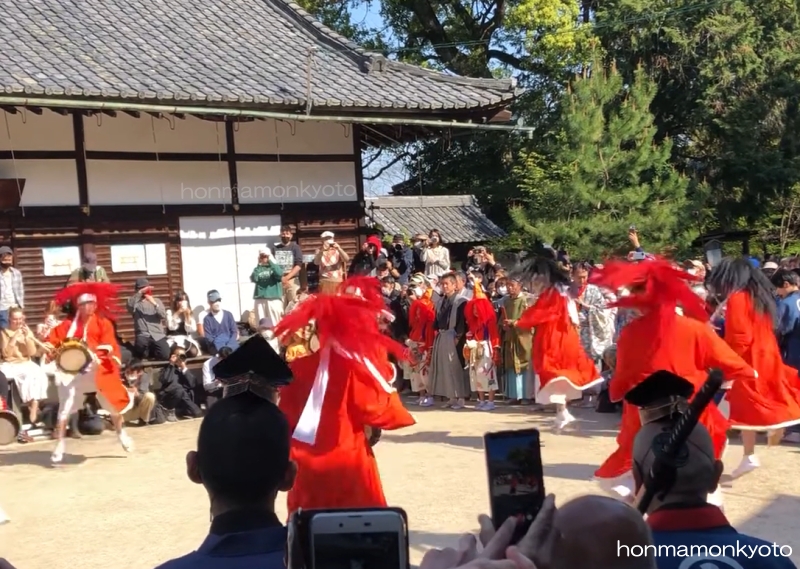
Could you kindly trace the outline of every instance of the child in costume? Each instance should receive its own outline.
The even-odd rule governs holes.
[[[286,415],[293,433],[292,458],[298,465],[298,478],[288,497],[289,514],[298,509],[377,507],[386,506],[377,466],[367,433],[378,429],[393,430],[415,424],[392,385],[396,368],[389,362],[389,353],[402,360],[405,356],[403,346],[380,332],[379,324],[384,306],[377,278],[353,277],[343,283],[336,294],[324,294],[309,298],[281,320],[275,331],[278,337],[294,334],[313,321],[315,338],[309,343],[316,352],[296,359],[290,365],[295,380],[281,391],[280,407]]]
[[[567,411],[567,401],[581,399],[584,391],[602,383],[603,379],[580,343],[578,314],[574,303],[568,296],[569,275],[550,258],[539,258],[530,265],[527,272],[532,282],[532,293],[538,296],[534,304],[523,313],[516,326],[522,329],[533,329],[533,368],[536,384],[536,401],[540,404],[555,404],[557,409],[555,427],[559,431],[576,419]]]
[[[495,408],[494,397],[498,387],[495,362],[500,353],[500,339],[493,305],[484,292],[482,287],[480,278],[476,278],[474,282],[473,297],[467,303],[465,307],[465,318],[467,325],[467,337],[464,348],[464,356],[468,366],[471,390],[477,392],[479,400],[476,410],[490,411]]]
[[[797,370],[784,364],[775,334],[777,308],[773,294],[774,288],[761,270],[754,267],[748,260],[725,258],[713,270],[709,279],[710,291],[725,307],[724,339],[739,356],[757,372],[757,376],[733,384],[725,397],[729,410],[729,418],[732,428],[741,430],[744,453],[742,461],[731,475],[737,479],[759,467],[760,463],[755,453],[757,431],[770,431],[770,441],[780,441],[785,428],[800,423],[800,382]]]
[[[58,421],[56,431],[57,445],[51,457],[52,463],[61,463],[65,449],[64,438],[69,417],[83,407],[85,394],[97,392],[97,399],[103,408],[110,412],[112,421],[123,449],[128,452],[132,451],[134,444],[123,428],[123,416],[134,404],[133,397],[123,384],[120,373],[120,351],[112,321],[119,287],[110,283],[94,282],[84,282],[71,285],[63,289],[57,294],[55,301],[62,306],[69,302],[76,309],[75,314],[52,329],[48,337],[48,344],[56,350],[69,340],[81,340],[88,349],[92,359],[85,368],[76,374],[66,373],[57,369],[55,376],[59,402]]]
[[[617,261],[607,262],[603,269],[594,272],[591,281],[610,290],[629,289],[631,294],[617,299],[616,306],[640,313],[621,332],[617,343],[616,366],[609,388],[610,401],[622,401],[628,392],[658,371],[666,371],[686,379],[698,390],[706,380],[710,368],[721,369],[727,381],[746,381],[755,377],[755,372],[717,336],[708,324],[704,302],[688,285],[698,279],[663,260],[654,260],[636,264]],[[622,426],[617,438],[618,449],[594,473],[605,489],[626,498],[632,498],[633,480],[631,472],[633,441],[641,425],[639,412],[626,401],[623,405]],[[713,403],[705,411],[700,419],[713,438],[716,458],[721,458],[726,442],[727,421]]]
[[[419,273],[410,278],[411,290],[413,299],[409,309],[409,337],[406,343],[411,353],[411,389],[419,394],[418,405],[428,407],[434,404],[433,397],[428,394],[429,380],[428,374],[430,363],[432,346],[435,338],[435,307],[432,299],[433,289],[423,274]]]

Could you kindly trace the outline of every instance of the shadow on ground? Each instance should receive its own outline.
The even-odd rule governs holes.
[[[736,524],[736,529],[741,533],[752,535],[781,546],[788,546],[792,549],[791,558],[795,563],[800,562],[800,538],[797,533],[796,528],[797,519],[800,515],[800,497],[789,495],[778,495],[759,511],[744,521]],[[784,549],[784,554],[788,553],[788,549]]]
[[[426,431],[410,434],[403,434],[383,433],[382,440],[405,444],[418,443],[447,444],[464,448],[483,450],[483,439],[479,436],[451,436],[449,431]]]
[[[0,454],[0,467],[22,465],[27,465],[38,466],[46,468],[54,468],[50,459],[52,450],[31,450],[18,452]],[[77,454],[72,454],[66,453],[62,461],[59,466],[79,465],[89,460],[86,456]],[[91,460],[102,459],[113,459],[126,458],[122,456],[98,456],[90,458]]]

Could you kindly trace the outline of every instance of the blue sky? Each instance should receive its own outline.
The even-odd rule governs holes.
[[[406,180],[408,173],[401,164],[395,164],[375,180],[364,180],[364,188],[366,197],[386,195],[391,191],[392,186]],[[380,7],[378,2],[366,2],[361,4],[352,11],[352,22],[371,28],[381,28],[384,24],[379,12]],[[391,156],[385,156],[375,161],[363,170],[365,178],[377,174],[385,165],[391,161]]]
[[[505,460],[510,450],[520,447],[527,447],[533,439],[533,437],[519,438],[504,438],[494,438],[488,445],[488,455],[490,460]]]

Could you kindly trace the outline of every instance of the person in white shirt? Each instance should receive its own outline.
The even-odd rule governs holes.
[[[204,362],[202,369],[203,386],[206,392],[206,410],[210,409],[210,407],[223,397],[223,384],[216,379],[213,369],[216,364],[228,357],[234,351],[229,347],[225,346],[220,349],[217,354],[213,356]]]
[[[177,344],[184,348],[188,357],[196,357],[203,351],[200,344],[200,325],[193,315],[190,301],[186,292],[180,290],[174,297],[171,308],[166,310],[167,340],[170,347]]]

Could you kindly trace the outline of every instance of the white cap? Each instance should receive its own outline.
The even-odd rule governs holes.
[[[271,256],[271,251],[268,247],[264,247],[259,250],[259,255]]]
[[[767,270],[772,269],[777,270],[779,267],[777,263],[770,261],[765,263],[764,262],[763,269]]]
[[[330,239],[334,238],[334,233],[330,231],[324,231],[321,235],[321,239],[332,238]]]

